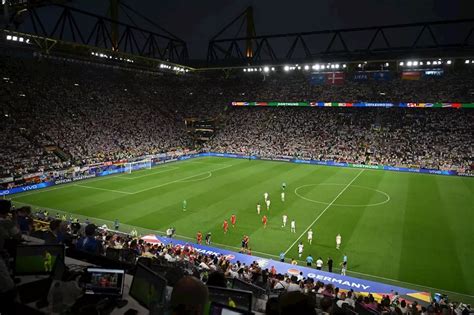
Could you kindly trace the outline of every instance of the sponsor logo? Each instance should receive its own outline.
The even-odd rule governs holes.
[[[29,185],[31,186],[27,186],[20,188],[23,190],[21,191],[26,191],[38,189],[38,185]]]
[[[231,254],[226,255],[224,256],[227,260],[231,260],[235,259],[235,255]]]
[[[2,190],[1,192],[0,190],[0,195],[3,195],[1,196],[6,195],[10,194],[10,191],[9,190]]]
[[[328,283],[337,283],[340,285],[347,286],[353,288],[362,289],[366,292],[370,287],[370,285],[366,285],[359,283],[352,282],[345,280],[322,275],[308,274],[308,278],[311,275],[313,275],[315,279],[321,280],[323,282]]]
[[[62,180],[57,180],[53,183],[55,183],[55,185],[67,183],[72,182],[72,179],[60,179]]]
[[[73,181],[76,181],[86,179],[93,178],[97,176],[94,174],[89,174],[91,175],[86,175],[78,176],[73,178]]]
[[[378,169],[378,166],[374,165],[370,165],[356,164],[352,164],[352,167],[359,168],[374,169]]]

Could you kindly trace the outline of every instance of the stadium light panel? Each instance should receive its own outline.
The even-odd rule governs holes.
[[[8,40],[12,40],[12,36],[11,35],[7,35],[6,38]]]
[[[452,61],[451,60],[447,60],[447,64],[450,65],[452,64]]]
[[[419,62],[419,65],[423,65],[423,62]]]
[[[307,65],[305,65],[304,68],[305,70],[309,70],[309,66]]]
[[[465,64],[469,64],[470,62],[470,60],[465,60]]]
[[[363,65],[359,63],[358,66],[358,68],[361,68],[362,66]]]
[[[285,67],[284,65],[284,71],[289,71],[290,69],[290,67],[286,65]]]
[[[16,36],[12,36],[12,40],[15,41],[19,40],[18,39],[18,37]]]
[[[412,61],[408,61],[407,64],[407,66],[411,67],[413,64],[413,62]]]
[[[321,65],[320,67],[323,71],[325,69],[325,65]]]
[[[385,62],[385,67],[388,67],[389,65],[388,61],[386,64]]]
[[[319,69],[319,65],[316,65],[316,64],[312,66],[313,71],[314,70]]]
[[[339,69],[340,65],[338,64],[336,64],[335,67],[337,69]]]
[[[413,61],[413,66],[418,66],[418,61]]]
[[[298,68],[296,69],[301,70],[301,67],[299,66],[296,67]]]
[[[24,42],[24,38],[23,37],[19,37],[19,42]]]
[[[429,61],[426,62],[427,65],[431,65],[431,62]]]
[[[400,66],[404,66],[404,62],[400,62],[399,64]]]
[[[247,68],[246,70],[244,67],[243,72],[247,72]]]
[[[271,69],[267,66],[266,65],[263,69],[264,72],[268,73],[270,70]]]
[[[342,68],[346,68],[347,66],[348,65],[344,64],[343,63]]]
[[[273,67],[272,66],[271,71],[275,71],[275,68]]]

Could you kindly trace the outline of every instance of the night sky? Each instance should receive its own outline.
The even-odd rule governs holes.
[[[292,0],[288,1],[276,0],[247,0],[241,1],[216,0],[121,0],[131,6],[187,42],[191,59],[202,59],[206,57],[208,40],[213,36],[225,25],[251,4],[254,8],[254,16],[257,35],[318,30],[327,29],[357,27],[449,19],[470,18],[474,17],[474,0],[311,0]],[[103,15],[107,14],[108,0],[102,0],[102,5],[98,5],[98,0],[72,1],[75,6]],[[146,28],[153,29],[147,22],[134,17],[136,24]],[[227,33],[225,37],[232,37],[234,32]],[[121,20],[128,21],[127,17],[122,14]]]

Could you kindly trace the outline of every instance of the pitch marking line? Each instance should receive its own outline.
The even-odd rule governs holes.
[[[130,194],[136,194],[144,192],[150,190],[158,188],[169,185],[175,183],[181,182],[192,178],[195,177],[207,174],[210,172],[214,172],[228,168],[234,166],[232,165],[227,165],[227,166],[208,171],[203,172],[193,175],[175,180],[161,184],[154,186],[149,187],[132,193]]]
[[[385,200],[381,202],[369,204],[364,205],[364,204],[359,205],[355,204],[340,204],[334,203],[333,205],[337,206],[354,207],[369,207],[382,205],[389,202],[391,198],[390,199],[390,195],[383,191],[368,187],[356,185],[352,185],[352,187],[363,188],[361,189],[371,190],[381,194],[385,196],[386,200]],[[327,183],[323,183],[319,184],[309,184],[300,186],[295,189],[294,192],[297,196],[306,201],[321,204],[327,205],[330,203],[326,202],[319,201],[305,197],[298,193],[298,192],[301,188],[313,186],[342,186],[345,184]]]
[[[284,253],[286,255],[294,245],[298,242],[300,238],[304,236],[305,234],[319,219],[335,202],[349,187],[365,170],[366,169],[362,169],[339,193],[326,207],[316,218],[290,246]]]
[[[79,184],[74,184],[73,186],[81,187],[91,189],[99,190],[103,191],[119,193],[124,194],[132,194],[134,193],[121,191],[117,190],[114,190],[102,188],[90,186]]]
[[[207,172],[207,176],[202,178],[193,179],[187,180],[182,180],[179,182],[195,182],[205,180],[211,177],[212,176],[212,172],[208,171],[210,172]]]
[[[11,197],[7,197],[12,200],[16,198],[20,198],[22,197],[31,195],[36,194],[42,192],[46,192],[50,191],[57,190],[73,186],[69,185],[65,184],[67,185],[62,185],[58,187],[47,188],[39,189],[34,191],[26,192],[28,193],[15,194]],[[10,195],[7,195],[3,197],[6,197]]]
[[[167,167],[163,169],[156,172],[149,173],[144,175],[136,176],[126,176],[131,174],[124,174],[116,176],[116,177],[120,177],[118,178],[128,180],[133,180],[145,177],[163,173],[174,170],[179,169],[179,167]]]

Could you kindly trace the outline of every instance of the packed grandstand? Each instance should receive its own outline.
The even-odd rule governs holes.
[[[116,163],[122,164],[151,158],[158,162],[163,156],[174,157],[190,153],[210,152],[271,159],[284,158],[374,166],[381,165],[400,168],[448,171],[470,176],[474,175],[474,109],[446,108],[442,110],[376,107],[372,108],[302,107],[232,106],[233,102],[256,102],[435,103],[474,103],[474,65],[442,66],[443,75],[423,76],[415,80],[405,80],[401,69],[383,70],[391,75],[389,80],[360,80],[361,69],[346,70],[343,84],[318,84],[310,71],[285,71],[248,73],[241,71],[231,73],[209,72],[180,74],[142,71],[70,58],[22,54],[15,50],[5,51],[0,55],[0,131],[2,138],[0,149],[0,189],[4,191],[44,182],[58,183],[99,173]],[[170,243],[146,241],[139,232],[78,218],[73,215],[27,207],[13,207],[8,200],[0,200],[1,231],[0,250],[5,239],[42,239],[48,244],[64,244],[68,249],[67,254],[76,259],[116,268],[133,269],[138,263],[160,271],[170,286],[182,287],[193,276],[200,281],[192,284],[197,292],[208,286],[224,288],[237,279],[241,288],[252,291],[254,302],[251,307],[254,312],[272,314],[469,314],[470,306],[457,302],[450,302],[444,297],[422,304],[419,300],[393,292],[383,296],[351,290],[341,290],[333,284],[296,274],[280,273],[272,268],[262,268],[256,260],[249,264],[239,262],[231,263],[226,255],[207,254],[196,250],[192,241],[183,246]],[[8,276],[1,281],[1,298],[15,297],[13,281]],[[212,127],[212,132],[204,137],[198,135],[192,124],[197,122]],[[186,310],[173,309],[174,314],[187,314]],[[169,307],[175,307],[173,294]],[[78,314],[91,311],[75,309]]]
[[[344,108],[281,108],[269,110],[265,108],[235,108],[229,105],[236,101],[268,101],[375,102],[470,103],[474,101],[474,75],[472,67],[446,68],[442,77],[425,77],[420,80],[402,80],[399,73],[393,73],[393,80],[359,82],[348,78],[342,85],[324,86],[311,84],[310,75],[301,71],[296,73],[272,73],[268,75],[239,73],[227,78],[214,74],[195,74],[179,76],[167,74],[155,75],[80,64],[62,59],[21,58],[3,55],[1,59],[2,95],[1,131],[4,136],[0,165],[1,178],[10,178],[10,184],[23,183],[22,176],[39,172],[46,173],[103,162],[131,159],[153,154],[189,149],[278,157],[282,156],[401,167],[427,168],[471,173],[473,166],[472,124],[474,112],[461,109],[414,111],[410,109],[390,108],[369,108],[363,111]],[[187,130],[185,122],[187,118],[213,120],[216,125],[213,138],[205,143],[196,143]]]

